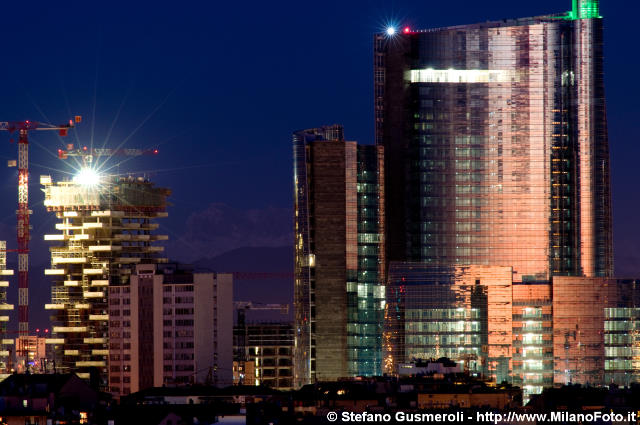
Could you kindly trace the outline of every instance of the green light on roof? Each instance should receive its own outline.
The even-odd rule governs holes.
[[[599,0],[572,0],[572,10],[567,13],[567,19],[579,19],[602,18],[599,14]]]

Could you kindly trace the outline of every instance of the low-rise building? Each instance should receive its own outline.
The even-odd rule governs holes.
[[[255,323],[253,324],[239,324],[235,326],[234,367],[234,384],[255,385],[262,385],[281,390],[290,390],[293,386],[293,357],[294,335],[292,323]]]
[[[232,385],[232,347],[233,281],[232,274],[200,273],[176,264],[141,264],[136,267],[128,285],[109,287],[109,387],[113,394],[124,395],[150,387],[175,386],[203,383],[222,386]]]
[[[34,424],[46,424],[48,418],[57,423],[88,423],[89,417],[100,401],[99,393],[84,380],[73,374],[13,374],[0,383],[0,414],[3,424],[15,425]]]

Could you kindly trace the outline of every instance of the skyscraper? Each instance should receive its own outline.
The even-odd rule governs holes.
[[[490,265],[514,267],[514,281],[546,280],[555,275],[611,276],[613,268],[608,144],[603,79],[602,25],[597,0],[573,0],[573,9],[568,13],[435,29],[378,34],[374,39],[376,144],[385,148],[386,255],[387,261],[422,261],[435,265]]]
[[[294,294],[295,316],[295,356],[294,385],[298,386],[318,380],[334,380],[345,376],[380,375],[381,369],[383,312],[385,303],[383,242],[384,224],[383,151],[381,146],[363,145],[344,140],[342,126],[336,125],[295,132],[293,136],[294,157],[295,257],[295,279]]]

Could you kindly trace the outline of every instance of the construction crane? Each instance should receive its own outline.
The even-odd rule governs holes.
[[[254,310],[280,310],[280,313],[285,315],[289,313],[290,304],[270,304],[254,303],[250,301],[236,301],[234,304],[235,309],[239,312],[241,311]]]
[[[252,280],[275,279],[293,279],[294,275],[292,272],[227,272],[233,274],[233,280]]]
[[[30,212],[28,202],[28,181],[29,177],[28,166],[28,131],[58,131],[59,135],[64,137],[68,134],[68,130],[81,122],[81,117],[77,116],[65,124],[55,125],[33,121],[14,121],[0,122],[0,130],[12,133],[17,131],[19,135],[18,144],[18,204],[17,217],[18,271],[18,312],[19,320],[18,327],[19,337],[28,337],[28,304],[29,300],[28,293],[28,270],[30,229],[29,218]],[[18,353],[23,354],[20,342],[17,348]],[[15,161],[11,161],[8,166],[15,166]]]
[[[58,157],[63,160],[72,157],[81,157],[83,162],[83,166],[90,166],[94,157],[110,156],[130,156],[153,155],[158,154],[158,149],[133,149],[129,148],[123,149],[93,148],[88,148],[85,146],[82,148],[74,148],[74,144],[68,144],[66,150],[58,149]]]

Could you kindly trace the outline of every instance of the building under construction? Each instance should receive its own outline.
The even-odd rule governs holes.
[[[50,176],[41,176],[47,211],[55,213],[59,221],[55,227],[60,233],[45,235],[45,240],[59,242],[51,249],[51,268],[45,270],[45,274],[52,277],[51,302],[45,307],[52,311],[52,337],[47,342],[54,345],[57,372],[74,372],[85,378],[89,378],[91,371],[99,372],[101,387],[106,387],[109,347],[108,286],[128,285],[130,276],[137,263],[167,263],[167,258],[161,258],[164,247],[155,245],[157,241],[167,240],[168,236],[152,234],[159,226],[154,220],[166,216],[168,189],[156,187],[145,178],[99,176],[88,171],[81,173],[71,181],[53,182]],[[128,326],[123,317],[122,327]]]

